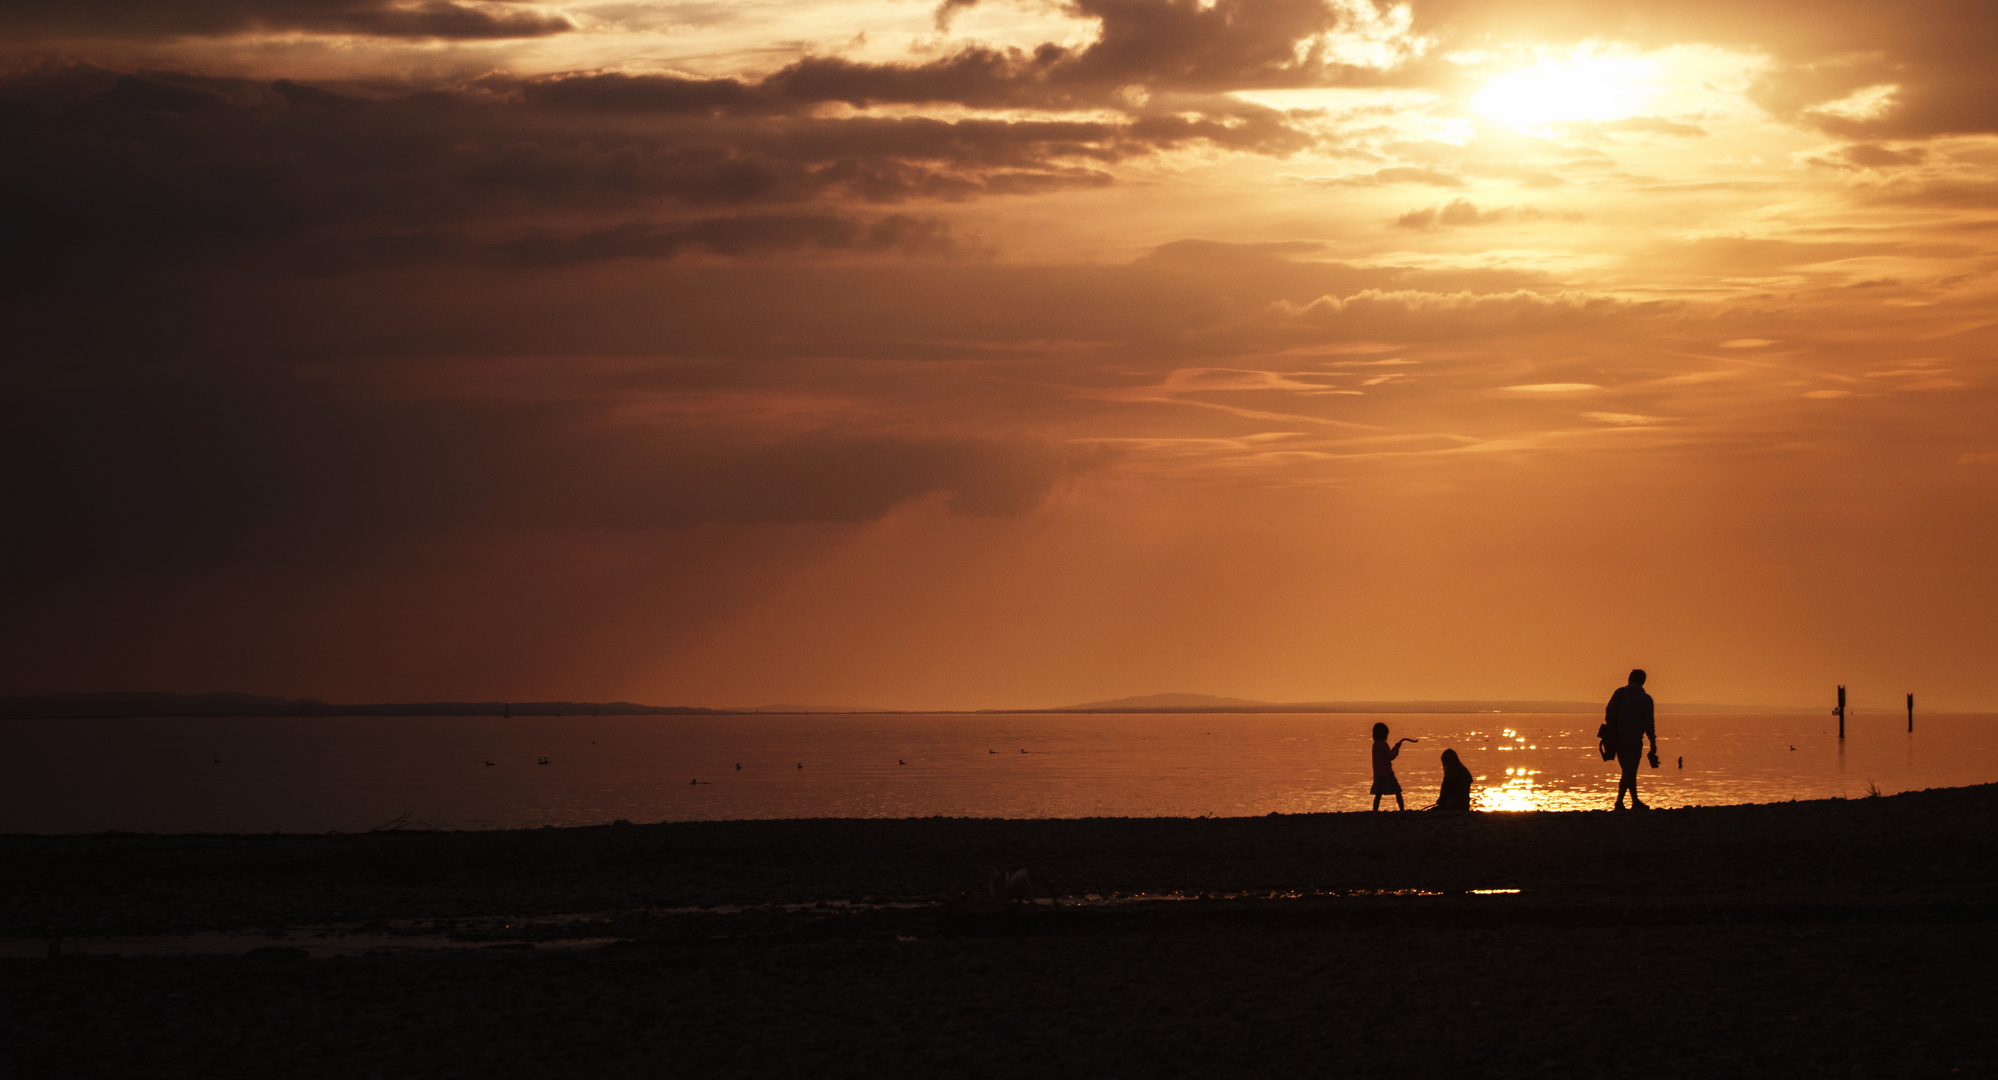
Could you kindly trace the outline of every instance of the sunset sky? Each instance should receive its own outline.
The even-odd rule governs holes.
[[[226,689],[333,700],[574,699],[724,706],[1032,707],[1171,690],[1265,699],[1602,698],[1640,664],[1660,701],[1829,705],[1839,682],[1864,706],[1998,707],[1998,19],[1983,2],[1164,0],[727,0],[483,3],[442,0],[15,0],[0,8],[0,318],[4,318],[5,664],[0,693]]]

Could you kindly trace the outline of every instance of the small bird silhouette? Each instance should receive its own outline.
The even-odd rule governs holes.
[[[490,760],[484,762],[485,766],[490,767],[494,766],[496,764]]]
[[[1029,752],[1024,748],[1019,751],[1023,754],[1025,754]]]
[[[798,763],[796,767],[796,768],[801,769],[805,767],[801,764],[803,763]]]
[[[739,762],[733,767],[738,771],[742,770],[742,766]]]
[[[1678,768],[1683,769],[1683,764],[1684,760],[1682,755],[1677,760],[1677,764]]]
[[[690,785],[694,785],[698,784],[698,778],[694,779],[690,779]]]
[[[906,765],[906,761],[898,758],[898,765]]]
[[[218,764],[222,764],[222,759],[220,759],[218,755],[213,759],[213,763]]]
[[[996,754],[996,750],[992,750],[988,749],[988,754]]]
[[[1793,744],[1789,748],[1790,751],[1794,752],[1795,748]]]

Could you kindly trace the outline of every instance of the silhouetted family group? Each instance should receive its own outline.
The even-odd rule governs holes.
[[[1606,707],[1604,724],[1598,730],[1599,749],[1604,760],[1617,759],[1621,772],[1614,810],[1624,810],[1624,793],[1628,790],[1632,809],[1649,809],[1637,796],[1637,771],[1646,737],[1650,740],[1649,762],[1654,769],[1659,767],[1653,700],[1643,688],[1647,673],[1640,669],[1631,671],[1627,684],[1614,692]],[[1372,727],[1373,809],[1378,812],[1383,795],[1393,795],[1397,809],[1405,809],[1402,790],[1392,766],[1404,743],[1420,742],[1412,737],[1388,743],[1389,726],[1379,721]],[[1430,810],[1470,812],[1473,777],[1454,749],[1445,749],[1440,756],[1444,772],[1439,799]]]

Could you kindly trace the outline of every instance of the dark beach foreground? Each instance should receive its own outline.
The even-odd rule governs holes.
[[[1,960],[0,1071],[12,1076],[137,1075],[519,1076],[1208,1075],[1847,1077],[1998,1075],[1992,960],[1998,953],[1998,785],[1854,800],[1656,811],[1513,815],[1345,814],[1235,819],[737,821],[496,832],[332,836],[0,836],[0,930],[13,955]],[[1026,866],[1063,904],[975,905],[994,867]]]

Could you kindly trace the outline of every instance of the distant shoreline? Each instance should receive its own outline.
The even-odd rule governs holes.
[[[193,718],[197,717],[290,718],[459,716],[482,717],[849,715],[989,715],[1326,714],[1593,714],[1603,709],[1600,703],[1569,701],[1477,701],[1467,700],[1180,704],[1134,704],[1110,703],[1042,708],[938,709],[875,709],[856,707],[773,706],[746,708],[644,705],[630,702],[514,701],[383,703],[344,704],[233,693],[187,694],[131,692],[0,697],[0,719],[17,720]],[[1660,702],[1657,711],[1670,714],[1817,714],[1829,711],[1819,706],[1765,706]],[[1848,715],[1900,712],[1892,708],[1853,708]],[[1931,716],[1962,710],[1929,710]]]

